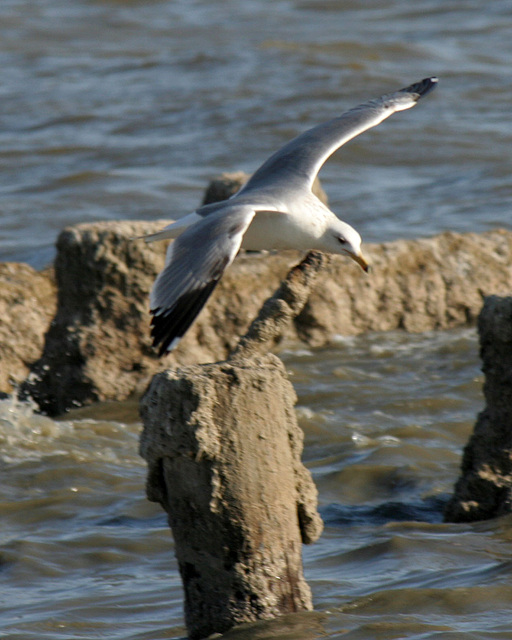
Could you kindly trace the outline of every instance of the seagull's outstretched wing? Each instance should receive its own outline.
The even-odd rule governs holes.
[[[340,116],[317,126],[296,137],[270,157],[253,175],[240,192],[248,193],[253,189],[262,189],[271,181],[274,187],[280,182],[290,184],[290,181],[298,185],[311,188],[319,171],[327,159],[345,143],[368,129],[377,125],[395,112],[413,107],[420,98],[430,92],[437,84],[437,78],[431,77],[392,93],[356,106]]]
[[[224,271],[234,259],[240,247],[243,237],[255,214],[254,208],[243,205],[227,204],[223,207],[200,220],[186,229],[168,248],[165,267],[155,281],[150,298],[150,308],[153,316],[151,324],[152,328],[153,345],[159,348],[159,356],[174,348],[193,322],[213,291]]]

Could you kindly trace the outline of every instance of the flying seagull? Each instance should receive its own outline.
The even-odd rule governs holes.
[[[146,242],[176,237],[167,250],[165,266],[156,279],[150,297],[150,304],[153,345],[159,349],[159,356],[173,349],[189,328],[205,304],[228,266],[232,263],[240,248],[252,250],[272,250],[295,249],[307,251],[314,250],[349,256],[366,271],[370,268],[361,251],[361,238],[356,230],[341,220],[312,193],[312,185],[319,171],[328,158],[345,143],[366,130],[377,125],[395,112],[408,109],[437,85],[437,78],[430,77],[398,91],[358,105],[340,116],[319,125],[294,138],[269,158],[237,193],[227,200],[202,206],[195,211],[172,223],[159,232],[146,237]]]

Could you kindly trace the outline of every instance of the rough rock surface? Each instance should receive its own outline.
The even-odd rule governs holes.
[[[506,293],[512,290],[512,232],[498,230],[481,234],[460,234],[447,232],[431,238],[412,240],[402,240],[376,245],[366,245],[365,251],[372,265],[372,272],[367,277],[359,271],[355,265],[348,265],[343,258],[333,257],[329,269],[322,275],[303,312],[296,320],[296,329],[299,336],[311,344],[325,344],[336,334],[348,335],[371,331],[384,331],[398,329],[415,332],[437,329],[446,329],[475,323],[485,295]]]
[[[478,416],[473,433],[464,450],[460,477],[456,484],[453,495],[445,510],[445,520],[453,522],[474,521],[499,516],[512,511],[512,297],[502,298],[492,296],[486,299],[478,321],[481,355],[485,377],[484,392],[486,407]]]
[[[288,332],[290,323],[303,309],[321,270],[329,264],[330,256],[322,253],[313,251],[308,253],[302,261],[291,269],[273,296],[267,299],[246,333],[239,341],[235,348],[230,354],[229,359],[242,361],[247,358],[257,354],[262,355],[269,351],[280,342],[284,334]]]
[[[76,405],[98,400],[123,399],[143,388],[155,372],[167,366],[219,360],[224,359],[250,324],[264,301],[271,295],[287,272],[302,257],[296,252],[241,254],[226,272],[212,297],[176,351],[159,362],[150,347],[148,297],[154,278],[164,264],[165,243],[148,244],[133,237],[159,230],[165,221],[155,223],[111,222],[80,225],[64,230],[58,239],[58,253],[55,266],[59,297],[57,313],[47,337],[44,351],[24,389],[50,414],[57,414]],[[340,256],[331,257],[328,267],[320,274],[314,290],[302,312],[289,327],[287,337],[300,339],[312,346],[325,345],[337,335],[352,335],[367,331],[402,329],[415,332],[448,328],[475,323],[485,294],[507,295],[512,289],[512,233],[498,230],[478,235],[447,233],[428,239],[403,240],[377,245],[366,245],[365,249],[374,270],[367,276],[355,264]]]
[[[26,264],[20,263],[0,263],[0,391],[9,393],[26,378],[31,364],[41,356],[45,334],[55,313],[56,303],[56,291],[51,272],[39,273]]]
[[[185,591],[185,618],[190,638],[204,638],[215,632],[223,632],[236,624],[312,608],[310,591],[302,573],[301,545],[318,539],[323,526],[318,514],[316,489],[307,470],[300,461],[304,439],[294,413],[295,394],[280,361],[272,354],[242,363],[229,362],[168,370],[155,376],[141,403],[144,430],[141,439],[141,454],[148,463],[147,495],[150,500],[159,501],[168,514]]]
[[[29,377],[22,386],[22,393],[32,395],[42,410],[54,415],[83,403],[110,398],[125,398],[136,389],[140,376],[152,374],[157,368],[152,357],[147,333],[148,311],[148,292],[156,273],[163,265],[163,246],[159,252],[149,248],[143,240],[132,240],[137,236],[156,231],[163,223],[122,222],[81,225],[65,229],[58,237],[55,273],[58,291],[56,315],[47,334],[42,356],[33,366]]]

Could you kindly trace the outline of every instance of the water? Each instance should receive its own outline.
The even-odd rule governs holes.
[[[179,217],[196,206],[209,179],[226,169],[252,171],[290,137],[362,101],[436,73],[441,78],[438,90],[414,110],[400,114],[350,144],[327,164],[321,175],[333,209],[359,229],[367,242],[436,234],[442,230],[479,231],[509,224],[512,199],[508,165],[511,142],[509,65],[512,52],[512,10],[508,0],[495,0],[484,9],[478,0],[448,3],[437,0],[364,2],[277,0],[270,6],[263,0],[144,2],[113,0],[3,0],[0,6],[0,62],[2,69],[0,124],[0,260],[25,260],[40,268],[52,258],[56,234],[67,224],[106,219]]]
[[[299,395],[298,416],[306,437],[304,459],[317,484],[325,532],[316,544],[304,548],[304,572],[313,592],[316,612],[249,627],[233,636],[241,639],[342,637],[353,638],[509,638],[510,618],[509,604],[512,593],[512,549],[509,517],[470,525],[443,525],[441,512],[457,476],[462,446],[483,403],[475,330],[412,335],[396,332],[340,339],[332,348],[312,352],[294,344],[281,355]],[[2,521],[0,567],[4,603],[0,611],[0,624],[9,638],[73,638],[146,639],[183,638],[182,594],[171,536],[160,508],[147,502],[144,495],[145,465],[136,453],[140,429],[135,404],[108,404],[79,410],[58,421],[34,414],[31,407],[6,399],[0,403],[0,456],[3,480],[0,489]]]
[[[0,5],[0,260],[23,260],[39,268],[53,260],[55,236],[64,226],[93,220],[177,217],[197,206],[208,180],[224,170],[252,171],[288,138],[364,100],[433,74],[440,76],[440,88],[414,109],[397,115],[351,143],[328,163],[320,175],[334,210],[360,230],[366,242],[432,235],[447,229],[464,232],[510,227],[511,187],[510,61],[512,52],[512,9],[508,0],[446,2],[440,0],[344,2],[337,0],[152,1],[110,0],[4,0]],[[409,336],[399,333],[341,339],[330,349],[310,352],[295,344],[282,354],[299,396],[298,415],[306,436],[304,458],[317,483],[326,530],[317,544],[304,548],[305,573],[313,592],[315,612],[250,626],[228,635],[245,640],[266,638],[427,639],[506,639],[511,632],[512,562],[510,517],[469,525],[443,525],[442,509],[457,477],[462,447],[483,404],[476,335],[471,329]],[[0,629],[6,638],[144,640],[184,637],[181,587],[165,515],[144,497],[145,467],[137,452],[140,427],[135,404],[97,406],[54,421],[34,413],[31,407],[7,400],[0,402],[0,575]]]

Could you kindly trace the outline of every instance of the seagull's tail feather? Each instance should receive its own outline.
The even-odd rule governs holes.
[[[176,237],[177,233],[171,232],[166,228],[158,232],[137,237],[136,239],[144,239],[146,243],[151,243],[159,240],[172,239]]]
[[[177,220],[173,221],[161,230],[141,237],[148,243],[160,240],[171,239],[175,239],[190,226],[203,218],[195,211]],[[204,206],[202,210],[207,209]]]

